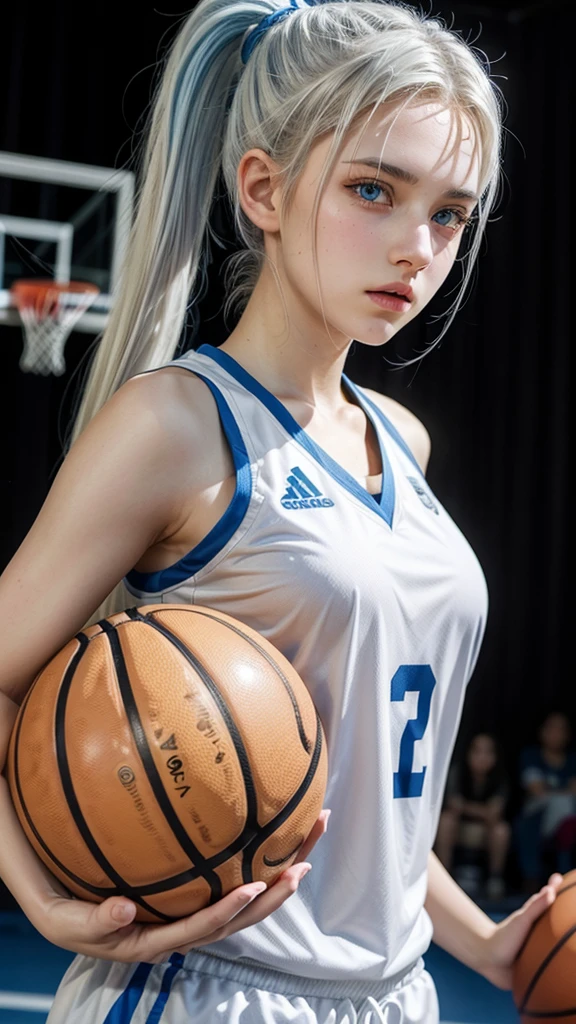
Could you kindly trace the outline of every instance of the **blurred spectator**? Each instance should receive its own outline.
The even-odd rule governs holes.
[[[508,786],[495,737],[486,733],[478,733],[471,739],[461,760],[453,764],[449,773],[434,851],[446,868],[452,872],[454,853],[457,847],[475,851],[486,850],[488,875],[486,882],[486,897],[497,899],[506,894],[503,874],[510,843],[511,826],[503,818],[508,795]]]
[[[572,736],[570,721],[564,713],[557,711],[547,715],[538,732],[539,745],[525,748],[520,755],[520,782],[524,795],[524,803],[520,814],[514,822],[514,834],[515,846],[525,891],[534,892],[546,881],[549,873],[545,868],[544,856],[551,857],[552,869],[564,873],[572,869],[574,848],[576,844],[576,752],[569,748]]]

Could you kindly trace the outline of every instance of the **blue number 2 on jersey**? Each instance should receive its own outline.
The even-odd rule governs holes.
[[[426,766],[419,772],[412,772],[414,756],[414,745],[416,741],[422,739],[428,723],[430,711],[432,693],[436,684],[436,680],[430,666],[426,665],[401,665],[395,673],[391,681],[391,701],[403,701],[408,691],[415,691],[419,693],[416,718],[407,720],[400,742],[399,771],[394,772],[394,798],[418,797],[422,795]]]

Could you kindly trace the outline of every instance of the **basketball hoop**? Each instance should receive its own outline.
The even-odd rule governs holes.
[[[10,290],[12,298],[18,309],[22,321],[24,338],[24,348],[18,367],[24,372],[31,372],[47,375],[51,373],[58,376],[64,373],[66,367],[63,354],[66,341],[78,320],[94,301],[100,289],[93,284],[86,282],[60,282],[50,279],[16,280]]]

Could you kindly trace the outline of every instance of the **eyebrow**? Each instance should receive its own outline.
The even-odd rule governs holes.
[[[372,167],[407,184],[414,185],[419,184],[419,179],[412,173],[400,167],[382,162],[377,157],[365,157],[354,160],[341,161],[346,164],[359,164]],[[443,197],[454,199],[469,199],[479,202],[479,197],[471,191],[463,189],[449,189],[442,193]]]

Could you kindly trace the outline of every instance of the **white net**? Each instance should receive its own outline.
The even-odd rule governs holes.
[[[17,283],[14,289],[14,295],[23,325],[24,347],[18,366],[22,371],[45,375],[53,374],[60,377],[65,371],[64,349],[67,340],[76,323],[97,297],[99,289],[91,284],[60,284],[54,283],[29,285],[19,289]]]

